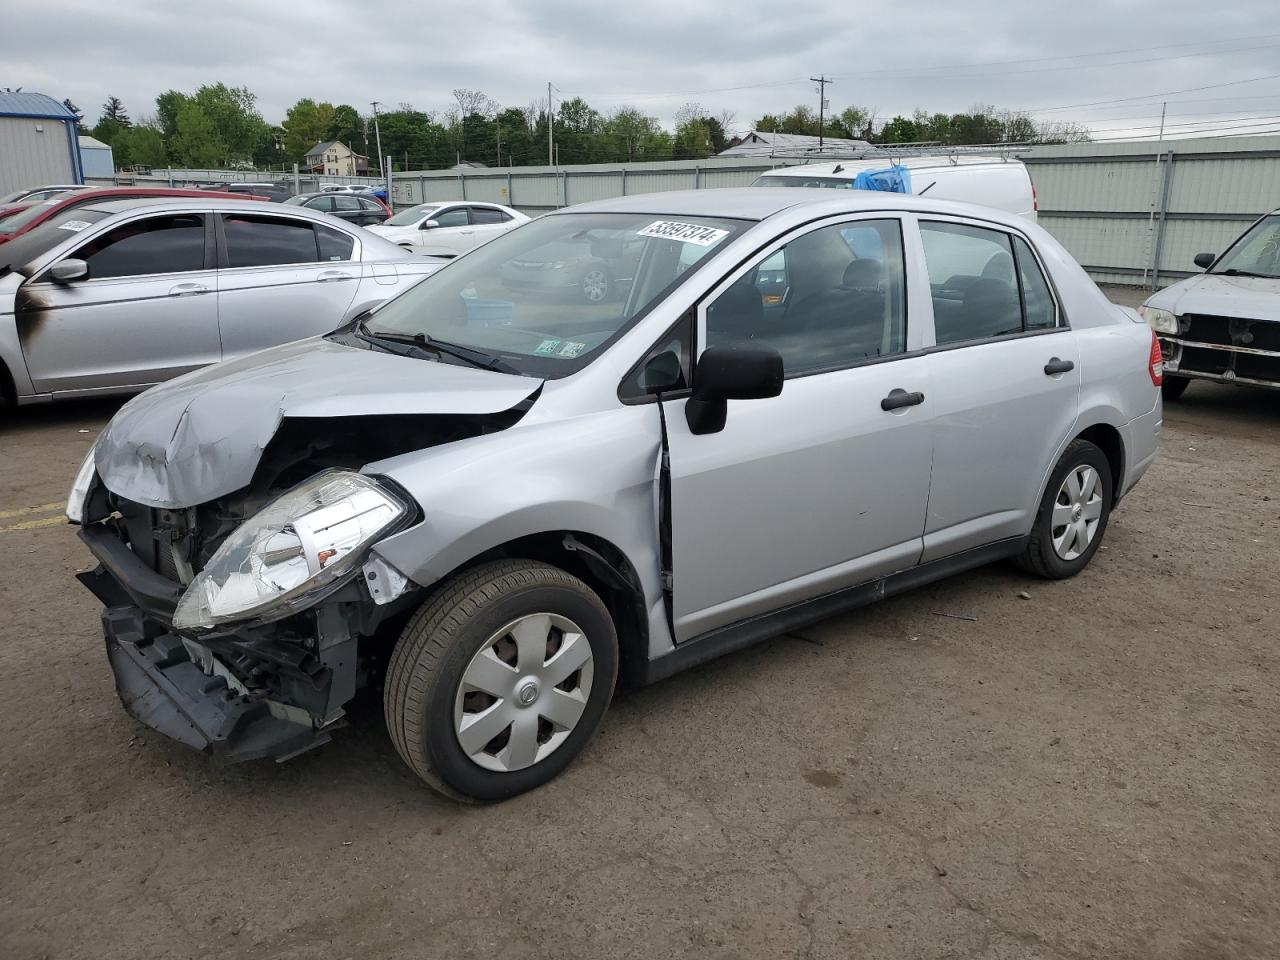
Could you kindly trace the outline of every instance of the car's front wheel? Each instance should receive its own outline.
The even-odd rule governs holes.
[[[1046,578],[1059,579],[1073,576],[1086,566],[1098,549],[1106,529],[1114,496],[1110,465],[1102,449],[1088,441],[1077,438],[1068,445],[1050,477],[1027,545],[1016,561],[1024,570]]]
[[[556,567],[531,561],[498,561],[471,569],[426,602],[405,628],[391,656],[383,699],[388,730],[401,757],[428,785],[455,799],[478,801],[502,800],[541,785],[563,770],[598,731],[617,679],[618,645],[612,618],[600,598],[581,580]]]

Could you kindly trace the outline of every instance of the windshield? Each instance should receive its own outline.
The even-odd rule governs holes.
[[[0,275],[23,266],[64,241],[109,215],[102,211],[80,207],[62,211],[26,233],[0,246]]]
[[[601,213],[551,215],[529,222],[471,251],[381,307],[370,317],[365,329],[372,335],[424,336],[479,350],[529,374],[552,378],[567,375],[588,363],[593,355],[692,273],[701,262],[750,224],[722,218]]]
[[[848,189],[854,189],[854,180],[848,178],[809,176],[762,175],[751,185],[758,187],[794,187]]]
[[[1280,214],[1273,214],[1263,218],[1237,240],[1213,268],[1212,273],[1219,274],[1233,271],[1272,278],[1280,278]]]
[[[0,204],[7,204],[16,202],[25,196],[27,192],[26,190],[17,190],[0,197]]]
[[[395,226],[406,226],[415,225],[428,214],[440,208],[440,204],[421,204],[402,211],[386,221],[386,225]]]
[[[60,196],[55,196],[49,200],[29,206],[23,210],[10,214],[0,219],[0,233],[11,233],[16,232],[47,213],[50,206],[61,203],[64,198]]]

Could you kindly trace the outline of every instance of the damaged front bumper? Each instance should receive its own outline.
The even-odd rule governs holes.
[[[306,712],[245,695],[228,674],[207,674],[192,656],[186,642],[170,632],[149,637],[146,616],[140,608],[124,606],[105,609],[102,618],[107,654],[115,679],[116,690],[126,711],[138,721],[185,745],[230,762],[269,758],[281,761],[327,742],[340,720],[318,729],[310,722],[297,722]],[[286,714],[298,710],[292,719]]]
[[[193,638],[174,633],[170,619],[183,587],[152,570],[103,524],[81,528],[80,536],[99,561],[98,568],[77,576],[104,604],[102,623],[108,659],[122,704],[133,718],[183,744],[231,763],[266,758],[282,761],[327,742],[344,721],[344,706],[355,693],[358,678],[357,635],[345,612],[360,607],[337,596],[292,620]]]

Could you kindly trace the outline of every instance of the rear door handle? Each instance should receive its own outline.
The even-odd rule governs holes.
[[[896,387],[880,403],[882,410],[889,411],[921,404],[925,398],[923,392],[908,392]]]
[[[342,271],[332,270],[321,272],[318,278],[318,282],[326,282],[350,279],[351,275]]]
[[[168,292],[168,296],[190,296],[209,292],[208,287],[202,284],[189,282],[178,284],[170,288]]]
[[[1062,360],[1054,356],[1044,367],[1044,374],[1052,376],[1068,372],[1074,369],[1074,362],[1069,360]]]

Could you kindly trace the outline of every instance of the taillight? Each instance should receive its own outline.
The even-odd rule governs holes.
[[[1161,387],[1163,380],[1163,360],[1159,341],[1154,331],[1151,332],[1151,345],[1149,355],[1148,371],[1152,384],[1157,387]]]

